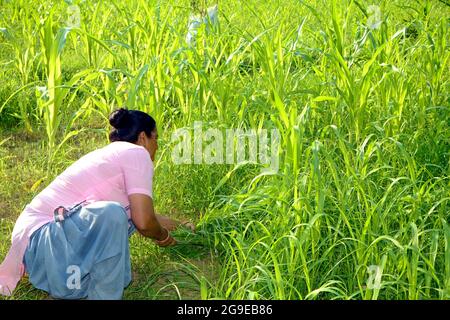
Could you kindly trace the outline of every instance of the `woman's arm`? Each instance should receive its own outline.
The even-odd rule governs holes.
[[[154,211],[153,202],[150,196],[142,194],[129,194],[131,218],[137,229],[142,235],[153,239],[161,246],[167,246],[176,244],[175,239],[170,234],[167,228],[164,228],[158,220]]]

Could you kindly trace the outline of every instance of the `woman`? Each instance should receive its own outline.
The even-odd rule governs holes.
[[[11,248],[0,268],[0,294],[10,295],[24,273],[28,273],[30,282],[37,288],[48,292],[52,297],[66,299],[121,299],[125,288],[131,281],[130,259],[128,237],[136,229],[144,236],[153,239],[157,245],[164,247],[177,244],[169,231],[174,229],[181,223],[155,214],[152,199],[153,162],[157,148],[157,132],[155,120],[145,112],[123,109],[111,113],[109,120],[114,129],[110,132],[110,144],[84,156],[70,166],[28,204],[17,220],[13,231]]]

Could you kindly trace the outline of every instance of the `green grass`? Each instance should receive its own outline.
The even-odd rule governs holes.
[[[5,182],[0,190],[3,237],[7,239],[14,219],[37,192],[80,155],[107,143],[107,114],[116,107],[123,105],[149,112],[157,121],[161,141],[155,178],[155,202],[160,212],[198,222],[199,234],[179,247],[161,251],[144,239],[132,238],[133,269],[137,279],[125,293],[125,298],[136,299],[180,298],[273,299],[448,299],[450,295],[449,93],[448,6],[435,0],[319,1],[219,1],[219,26],[209,31],[201,27],[195,47],[188,47],[185,41],[191,1],[76,1],[82,14],[80,27],[69,30],[64,46],[58,37],[65,27],[67,3],[45,0],[30,6],[28,1],[0,1],[0,64],[5,72],[0,77],[0,143],[0,167],[0,175]],[[177,128],[193,126],[194,121],[202,121],[209,128],[278,129],[281,135],[280,170],[275,174],[260,175],[260,165],[175,165],[171,158],[171,134]],[[368,28],[372,3],[379,7],[381,14],[380,28]],[[25,282],[14,298],[36,298],[35,294]],[[370,287],[370,271],[375,265],[381,273],[379,287]],[[48,97],[37,91],[36,86],[48,88]],[[8,246],[2,242],[0,258]]]

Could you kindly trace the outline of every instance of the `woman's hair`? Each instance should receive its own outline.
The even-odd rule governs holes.
[[[119,141],[124,141],[134,143],[138,140],[138,135],[143,131],[146,133],[147,137],[151,137],[151,132],[155,129],[156,125],[155,120],[151,116],[144,112],[136,110],[129,110],[125,108],[121,108],[112,112],[109,117],[109,122],[113,128],[109,135],[110,142]]]

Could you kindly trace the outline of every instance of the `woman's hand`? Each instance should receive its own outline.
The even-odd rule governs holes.
[[[173,238],[168,230],[164,228],[167,233],[167,235],[164,239],[158,240],[154,240],[154,241],[158,246],[163,247],[171,246],[176,244],[177,243],[175,239]]]
[[[181,225],[189,229],[194,233],[195,233],[196,229],[194,224],[192,222],[188,221],[185,221],[181,222]]]
[[[143,236],[151,238],[160,246],[164,247],[176,244],[175,239],[170,234],[169,229],[171,225],[167,229],[159,220],[154,212],[153,201],[148,195],[140,194],[129,194],[130,203],[131,217],[137,229]]]
[[[170,231],[173,231],[182,225],[195,231],[195,226],[191,223],[182,222],[160,215],[154,213],[153,200],[148,195],[140,194],[129,194],[131,217],[133,222],[140,233],[146,237],[152,238],[157,245],[164,247],[175,245],[178,242],[170,235]]]
[[[195,232],[195,225],[189,221],[185,221],[181,222],[162,215],[156,214],[156,217],[161,226],[165,228],[169,231],[173,231],[177,229],[179,226],[183,226],[190,229],[193,232]]]

